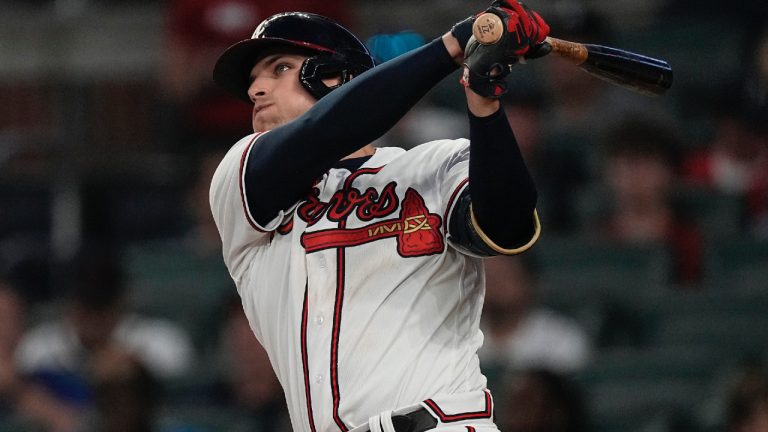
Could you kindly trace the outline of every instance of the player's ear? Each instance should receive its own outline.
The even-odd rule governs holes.
[[[338,76],[327,78],[323,78],[322,81],[326,86],[330,88],[334,88],[342,84],[343,82],[341,75],[336,75]],[[350,79],[355,77],[354,76],[350,74]]]

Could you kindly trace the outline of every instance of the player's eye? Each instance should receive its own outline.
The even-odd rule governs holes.
[[[290,65],[286,63],[279,63],[275,65],[274,70],[275,75],[279,75],[288,70],[292,68],[291,67]]]

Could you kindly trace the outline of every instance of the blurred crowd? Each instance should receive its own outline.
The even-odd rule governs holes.
[[[768,432],[768,292],[768,6],[765,2],[544,0],[530,3],[550,22],[553,37],[625,48],[670,60],[676,80],[666,96],[651,98],[602,82],[558,58],[546,58],[515,67],[503,105],[538,187],[543,233],[538,245],[522,256],[488,259],[481,362],[495,396],[498,425],[506,432],[694,431]],[[282,394],[265,352],[254,338],[221,257],[219,238],[208,207],[208,186],[216,165],[230,145],[250,132],[250,107],[217,91],[210,78],[214,61],[226,46],[249,36],[263,18],[284,10],[304,10],[332,17],[361,35],[382,62],[439,34],[460,18],[486,6],[486,2],[433,1],[187,0],[0,0],[4,13],[20,6],[35,25],[79,23],[117,11],[150,10],[163,19],[151,49],[156,59],[144,73],[121,72],[102,78],[41,69],[30,77],[7,68],[0,75],[4,103],[0,111],[0,431],[206,432],[290,430]],[[431,139],[466,137],[466,121],[457,75],[440,84],[375,145],[408,148]]]

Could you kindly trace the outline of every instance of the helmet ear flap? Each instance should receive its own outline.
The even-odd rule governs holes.
[[[348,82],[356,75],[362,72],[361,68],[354,66],[349,60],[338,54],[321,53],[317,55],[309,57],[303,62],[300,74],[300,79],[301,83],[309,92],[314,97],[318,100],[340,86]],[[332,86],[326,85],[322,79],[339,78],[339,84]]]

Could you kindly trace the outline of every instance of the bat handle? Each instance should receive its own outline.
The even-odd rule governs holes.
[[[584,44],[568,41],[551,37],[546,37],[544,42],[548,43],[552,48],[552,53],[571,61],[576,65],[580,65],[586,61],[589,54],[587,49]]]

